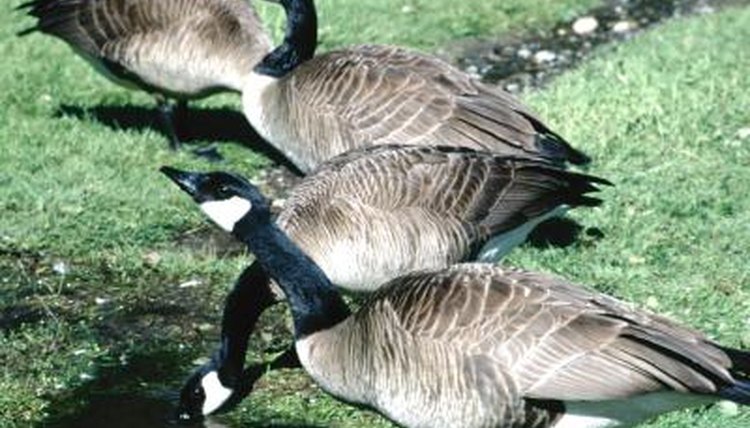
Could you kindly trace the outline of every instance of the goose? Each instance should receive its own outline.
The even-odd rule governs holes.
[[[677,409],[711,403],[722,399],[750,405],[750,352],[724,347],[694,330],[551,275],[478,263],[408,273],[381,286],[356,312],[352,312],[323,270],[272,220],[268,202],[257,189],[230,175],[207,175],[189,185],[196,201],[212,201],[231,209],[233,222],[214,216],[214,222],[231,227],[233,235],[242,240],[264,270],[282,289],[292,314],[296,352],[304,369],[324,391],[346,402],[371,408],[403,427],[594,428],[629,426]],[[219,383],[215,375],[201,382],[211,388]],[[232,198],[215,201],[216,193]],[[197,386],[193,394],[202,395],[205,389]]]
[[[308,172],[324,160],[357,147],[384,144],[439,145],[459,146],[495,152],[500,154],[534,156],[558,163],[586,164],[589,157],[570,146],[564,139],[544,125],[538,117],[508,93],[480,82],[454,67],[435,57],[393,46],[364,45],[345,48],[314,56],[317,42],[317,20],[313,0],[278,0],[287,13],[287,27],[284,42],[263,58],[247,76],[243,93],[243,111],[250,124],[263,138],[281,152],[302,172]]]
[[[119,85],[144,91],[155,97],[161,123],[170,140],[170,148],[177,149],[181,145],[174,125],[186,111],[188,100],[202,98],[221,91],[241,92],[245,76],[262,57],[270,51],[271,42],[252,6],[244,0],[32,0],[18,7],[37,19],[36,25],[20,32],[21,36],[37,32],[51,35],[63,40],[77,53],[108,79]],[[202,154],[217,156],[212,148]],[[177,99],[176,109],[169,99]]]
[[[275,223],[314,260],[334,283],[348,291],[371,292],[388,280],[417,269],[445,267],[461,261],[477,259],[493,263],[523,241],[531,229],[542,220],[560,214],[568,207],[594,206],[602,202],[588,194],[597,190],[596,184],[610,184],[601,178],[566,171],[535,160],[503,156],[455,147],[403,146],[385,145],[358,149],[329,160],[294,189]],[[240,277],[228,297],[223,319],[221,345],[213,358],[190,377],[184,390],[193,391],[192,384],[207,383],[205,390],[195,401],[189,393],[183,400],[183,420],[209,414],[236,402],[248,338],[260,313],[283,295],[270,280],[259,264],[254,262]],[[241,177],[220,172],[208,174],[186,172],[167,167],[162,171],[198,202],[204,212],[225,230],[231,231],[237,215],[247,209],[241,190],[254,187]]]

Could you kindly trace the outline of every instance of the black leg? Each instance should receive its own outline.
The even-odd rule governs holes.
[[[175,151],[180,149],[181,143],[177,135],[174,122],[175,118],[174,106],[164,97],[157,94],[156,98],[160,121],[163,130],[167,135],[170,141],[170,148]]]
[[[210,144],[204,147],[198,148],[193,150],[192,153],[197,156],[205,159],[211,162],[220,162],[224,160],[223,156],[219,152],[217,146],[214,144]]]
[[[175,128],[183,129],[188,120],[188,101],[184,99],[178,99],[175,106],[174,118]]]
[[[176,129],[180,129],[184,132],[189,123],[188,120],[188,101],[183,99],[182,99],[177,101],[177,102],[174,114],[174,125]],[[215,144],[210,144],[206,146],[192,150],[192,153],[197,156],[205,159],[211,162],[218,162],[223,161],[223,158]]]

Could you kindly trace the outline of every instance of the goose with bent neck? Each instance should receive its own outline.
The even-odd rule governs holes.
[[[314,56],[317,43],[317,18],[313,0],[280,0],[287,14],[287,27],[283,43],[262,59],[246,78],[243,91],[243,111],[249,122],[262,137],[282,153],[303,172],[309,172],[329,158],[352,149],[385,144],[399,144],[464,147],[506,155],[534,157],[562,165],[566,163],[583,164],[590,160],[586,155],[570,146],[563,138],[548,128],[537,116],[511,95],[498,88],[486,85],[436,57],[393,46],[366,45],[349,47]]]

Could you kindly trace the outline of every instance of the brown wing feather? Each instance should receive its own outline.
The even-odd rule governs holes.
[[[287,201],[287,208],[279,217],[280,224],[285,224],[289,231],[302,230],[309,234],[313,224],[331,224],[331,219],[326,207],[336,205],[335,211],[339,211],[342,199],[354,209],[370,209],[386,211],[398,220],[419,225],[427,218],[445,219],[446,229],[458,227],[471,232],[466,236],[475,241],[459,244],[463,252],[479,244],[490,236],[513,228],[562,204],[573,206],[598,204],[599,200],[585,195],[597,190],[596,184],[607,182],[591,176],[568,172],[537,161],[499,156],[490,153],[449,147],[393,146],[389,145],[355,150],[332,159],[301,183]],[[457,261],[469,255],[460,252]]]
[[[587,158],[542,124],[540,120],[511,95],[485,85],[437,58],[391,46],[377,46],[367,45],[323,54],[301,65],[290,80],[291,92],[299,104],[296,114],[303,117],[306,112],[314,112],[315,119],[336,124],[337,130],[346,129],[345,135],[353,141],[341,142],[350,148],[365,144],[423,144],[461,146],[504,154],[535,156],[560,162],[586,163]]]
[[[524,396],[537,399],[576,400],[601,400],[622,398],[637,394],[666,389],[704,393],[714,393],[733,382],[729,371],[731,364],[727,354],[701,334],[660,317],[636,310],[614,299],[590,292],[554,277],[481,265],[461,265],[439,273],[418,273],[399,279],[380,291],[372,306],[391,311],[397,316],[403,329],[416,337],[437,341],[461,350],[468,356],[478,354],[489,356],[496,362],[496,370],[506,371],[517,382]]]

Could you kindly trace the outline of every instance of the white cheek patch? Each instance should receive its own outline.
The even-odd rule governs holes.
[[[232,389],[227,388],[222,385],[218,377],[218,373],[215,371],[211,371],[202,378],[201,382],[205,395],[205,400],[202,407],[202,411],[203,415],[208,415],[214,412],[225,403],[232,394]]]
[[[217,224],[226,231],[231,232],[235,224],[250,211],[252,204],[246,199],[241,198],[237,196],[233,196],[232,198],[224,200],[203,202],[200,206],[203,212]]]

